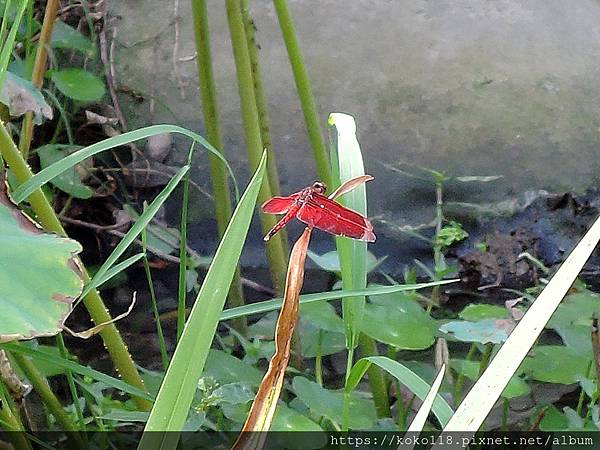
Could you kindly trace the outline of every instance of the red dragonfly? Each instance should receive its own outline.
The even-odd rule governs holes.
[[[324,183],[318,182],[286,197],[274,197],[262,204],[262,211],[271,214],[285,214],[283,218],[270,230],[264,238],[266,242],[287,224],[291,219],[295,217],[309,226],[317,228],[335,235],[345,236],[373,243],[376,239],[371,222],[360,213],[345,207],[334,201],[335,198],[350,191],[360,184],[364,183],[373,179],[371,175],[363,175],[347,181],[328,197],[324,195],[327,188]]]

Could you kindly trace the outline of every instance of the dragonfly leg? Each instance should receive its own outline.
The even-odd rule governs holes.
[[[275,225],[264,237],[264,241],[267,241],[287,224],[291,219],[295,217],[296,214],[299,207],[296,206],[291,208]]]

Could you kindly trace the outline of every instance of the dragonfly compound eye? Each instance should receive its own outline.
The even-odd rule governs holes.
[[[327,188],[327,187],[325,184],[325,183],[317,181],[318,182],[314,182],[312,188],[317,192],[321,194],[323,194],[326,192]]]

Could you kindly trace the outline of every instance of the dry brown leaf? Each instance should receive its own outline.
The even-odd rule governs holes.
[[[346,181],[342,184],[331,194],[329,196],[330,199],[334,199],[346,193],[351,191],[361,184],[365,183],[374,179],[371,175],[362,175]]]
[[[115,317],[110,320],[97,325],[87,330],[80,332],[76,332],[70,329],[65,325],[62,327],[73,336],[83,339],[88,339],[102,331],[105,327],[113,323],[126,317],[130,314],[134,307],[136,302],[136,291],[133,295],[132,301],[127,311]]]
[[[305,260],[312,229],[307,227],[292,249],[289,261],[283,302],[275,330],[275,353],[270,362],[269,367],[260,385],[252,405],[247,419],[238,438],[234,444],[231,450],[259,450],[263,448],[267,435],[266,433],[270,428],[282,387],[285,371],[289,363],[292,337],[297,321],[299,305],[299,296],[303,285]]]

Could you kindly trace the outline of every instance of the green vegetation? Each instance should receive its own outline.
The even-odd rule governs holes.
[[[158,124],[129,131],[117,118],[100,116],[91,106],[105,103],[111,89],[89,10],[81,5],[82,32],[60,18],[57,1],[48,0],[42,24],[35,19],[33,0],[1,1],[0,96],[2,119],[0,126],[0,311],[0,430],[21,431],[9,435],[14,449],[30,449],[37,445],[34,429],[69,432],[46,445],[60,449],[64,436],[70,448],[111,448],[169,449],[189,446],[179,431],[238,431],[244,422],[275,348],[272,338],[286,282],[288,245],[286,232],[280,232],[265,246],[275,297],[245,305],[239,261],[259,203],[281,193],[250,5],[247,0],[226,0],[225,5],[234,56],[251,179],[241,193],[226,154],[213,74],[206,1],[192,0],[195,37],[205,137],[178,125]],[[500,429],[600,430],[598,374],[600,297],[576,277],[600,238],[598,221],[548,282],[548,269],[531,255],[525,255],[540,278],[538,284],[515,294],[519,298],[503,306],[491,303],[483,290],[474,301],[454,312],[443,303],[448,290],[458,281],[458,268],[449,263],[451,251],[470,237],[464,225],[448,217],[445,195],[447,183],[490,183],[498,177],[450,176],[440,171],[401,164],[393,167],[398,176],[417,177],[431,184],[432,222],[416,227],[400,227],[384,221],[374,222],[428,244],[432,265],[418,260],[405,269],[402,283],[381,269],[385,255],[374,256],[364,241],[335,237],[336,250],[323,254],[307,253],[312,262],[334,280],[329,291],[302,295],[291,364],[270,429],[296,431],[401,430],[478,431],[492,408],[503,412]],[[366,172],[353,116],[331,113],[328,126],[335,136],[328,156],[308,75],[286,1],[275,0],[274,7],[282,30],[319,177],[333,188]],[[219,244],[214,254],[198,255],[187,243],[188,211],[195,154],[208,153]],[[123,181],[133,170],[139,142],[167,134],[181,136],[191,142],[186,161],[152,189],[135,191]],[[135,343],[121,315],[113,319],[111,289],[125,285],[140,272],[149,301],[137,305],[158,345],[144,348],[157,363],[153,371],[136,363],[124,340]],[[508,413],[510,400],[528,395],[539,383],[574,387],[577,399],[558,408],[556,398],[538,400],[529,417],[513,423]],[[115,372],[75,347],[71,336],[99,334]],[[175,299],[164,298],[154,279],[162,259],[178,263]],[[115,240],[96,249],[91,242],[68,237],[63,224],[79,224],[93,230],[111,231]],[[340,197],[339,203],[368,216],[366,187],[361,185]],[[179,229],[158,220],[162,208],[169,202],[181,210]],[[98,434],[94,431],[149,430],[139,443],[126,433]],[[178,324],[170,329],[161,308],[170,300]],[[273,215],[260,215],[263,233],[278,221]],[[102,207],[114,206],[116,224],[107,224]],[[14,387],[30,386],[37,394],[34,401]],[[473,248],[485,254],[490,246],[475,241]],[[100,223],[86,223],[81,217],[102,216]],[[21,403],[36,411],[33,424]],[[94,133],[84,134],[94,113]],[[78,319],[86,310],[93,323]],[[415,406],[417,399],[424,401],[420,411]],[[314,445],[324,445],[320,435]]]

